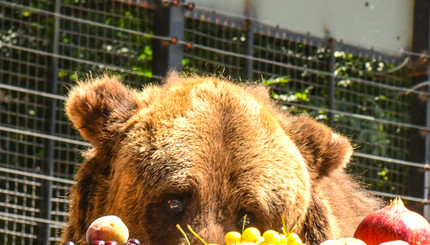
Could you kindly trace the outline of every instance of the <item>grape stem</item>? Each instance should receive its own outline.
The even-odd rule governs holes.
[[[293,228],[288,232],[287,233],[285,218],[284,216],[280,217],[282,218],[282,226],[283,224],[282,230],[285,236],[289,236],[287,235],[296,231],[295,230],[297,226],[297,224],[295,224]]]
[[[243,233],[245,228],[247,215],[246,213],[243,217],[242,232]]]
[[[199,239],[204,245],[208,245],[196,232],[192,229],[190,225],[187,225],[187,226],[191,233]]]
[[[184,236],[186,240],[188,245],[192,245],[191,244],[186,234],[182,228],[181,228],[179,224],[176,225],[176,226],[183,235]]]

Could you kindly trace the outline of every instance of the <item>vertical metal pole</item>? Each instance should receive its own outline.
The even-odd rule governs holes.
[[[336,46],[336,42],[334,38],[329,38],[327,42],[327,47],[329,50],[330,57],[329,64],[329,69],[331,74],[329,82],[329,110],[330,108],[329,115],[329,126],[332,128],[336,127],[335,126],[335,114],[333,111],[335,108],[335,92],[336,88],[335,83],[336,83],[335,76],[335,58],[334,54]]]
[[[47,220],[51,220],[52,198],[52,180],[45,180],[44,190],[44,204],[41,208],[43,211],[43,218]],[[60,19],[59,15],[61,10],[61,0],[56,0],[55,5],[55,11],[56,15],[54,21],[53,48],[53,54],[59,54],[59,37]],[[46,161],[46,165],[44,169],[46,175],[50,176],[54,176],[54,162],[55,144],[54,140],[48,140],[47,145]],[[52,99],[49,105],[49,122],[47,132],[48,130],[49,135],[55,135],[56,127],[56,115],[57,103],[56,99]],[[58,94],[58,59],[55,55],[52,60],[51,75],[52,83],[51,94]],[[41,244],[50,245],[51,229],[49,222],[44,223],[43,238]]]
[[[246,41],[246,55],[251,56],[252,58],[253,54],[254,34],[253,25],[253,21],[249,19],[248,19],[246,20],[245,21]],[[246,58],[245,76],[246,80],[251,81],[253,80],[253,60],[249,58],[247,60]]]
[[[423,195],[424,199],[425,200],[429,201],[430,197],[430,171],[429,169],[425,169],[424,176],[424,191]],[[425,154],[424,158],[426,164],[430,164],[430,132],[426,132],[425,141]],[[426,127],[430,129],[430,97],[428,96],[427,95],[426,106]],[[428,202],[424,204],[423,209],[423,214],[426,219],[430,221],[430,205]],[[430,81],[430,62],[428,65],[428,77]],[[430,86],[427,87],[427,92],[430,93]],[[430,46],[430,31],[429,33],[429,48]],[[429,21],[430,23],[430,18]]]
[[[429,50],[430,46],[430,2],[427,0],[415,0],[414,9],[414,18],[413,51],[417,53],[421,53]],[[430,221],[430,207],[428,202],[429,198],[430,184],[430,170],[421,168],[410,168],[410,194],[415,197],[422,198],[427,201],[424,203],[412,202],[408,204],[408,208],[413,210],[422,214]],[[430,163],[430,134],[427,132],[421,132],[417,130],[410,130],[410,160],[414,162]],[[430,98],[423,98],[422,96],[411,94],[411,120],[412,124],[430,126]],[[413,83],[416,84],[430,79],[430,63],[427,63],[427,74],[419,73],[413,75]],[[419,57],[411,56],[413,64],[423,64]],[[426,91],[430,91],[429,87]]]
[[[423,194],[424,200],[427,200],[423,207],[423,214],[426,219],[430,221],[430,204],[428,203],[429,199],[430,191],[430,170],[425,168],[424,177],[424,192]],[[425,146],[424,161],[426,164],[430,164],[430,132],[427,131],[425,135]],[[430,98],[428,95],[426,98],[426,115],[425,124],[428,129],[430,126]],[[427,51],[430,46],[430,4],[428,4],[427,9],[427,31],[428,29],[427,38]],[[427,80],[430,80],[430,62],[428,62],[427,67]],[[426,91],[430,93],[430,86],[428,86]]]
[[[168,38],[177,38],[177,40],[184,40],[185,10],[182,5],[185,0],[180,0],[178,6],[171,4],[167,6],[163,4],[163,0],[155,0],[154,27],[154,35],[161,36]],[[174,44],[166,40],[153,39],[153,60],[152,64],[153,74],[159,76],[164,76],[171,70],[182,71],[183,47],[179,44]]]
[[[430,198],[430,170],[426,169],[424,173],[424,200],[429,200]],[[426,164],[430,164],[430,134],[428,131],[426,135],[425,152],[425,162]],[[427,203],[425,203],[423,208],[423,212],[424,218],[425,216],[427,220],[430,220],[430,205],[427,201]],[[430,99],[428,96],[427,101],[427,108],[426,127],[429,128],[430,126]],[[430,93],[430,86],[427,90],[428,93]]]
[[[254,24],[252,20],[250,19],[246,19],[244,25],[245,29],[246,41],[246,55],[247,55],[251,57],[253,56],[254,34]],[[245,62],[245,79],[249,81],[253,81],[253,60],[248,58]],[[244,12],[245,16],[250,17],[252,14],[252,0],[245,0],[244,3]]]

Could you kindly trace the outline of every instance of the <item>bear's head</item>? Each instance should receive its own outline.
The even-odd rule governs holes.
[[[339,231],[331,215],[332,211],[317,189],[320,180],[343,168],[349,160],[352,150],[350,142],[323,125],[305,116],[293,116],[279,110],[270,100],[266,89],[256,86],[237,85],[221,79],[210,77],[182,77],[172,74],[162,86],[151,85],[140,91],[130,89],[115,78],[106,76],[80,83],[71,90],[66,105],[67,115],[85,140],[89,141],[93,147],[84,155],[86,159],[76,174],[76,185],[72,188],[69,226],[65,230],[64,239],[84,243],[86,229],[92,221],[101,216],[111,214],[119,216],[129,228],[131,237],[140,239],[145,244],[179,244],[185,242],[176,225],[183,227],[189,225],[207,242],[223,244],[224,236],[228,231],[241,230],[245,215],[246,226],[255,226],[261,230],[278,229],[282,226],[281,217],[285,217],[287,230],[297,225],[296,231],[309,243],[316,243],[335,236]]]

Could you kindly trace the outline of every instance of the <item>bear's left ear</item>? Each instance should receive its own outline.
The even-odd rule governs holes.
[[[91,79],[87,82],[81,82],[70,91],[66,104],[66,111],[67,115],[84,139],[90,142],[95,148],[102,147],[106,147],[107,142],[123,131],[125,123],[133,114],[138,107],[133,91],[126,87],[115,78],[106,75],[99,78]]]
[[[304,115],[298,116],[287,116],[285,121],[282,122],[282,126],[286,133],[293,141],[296,145],[307,163],[311,175],[313,179],[317,180],[322,177],[329,175],[333,170],[344,168],[349,163],[353,150],[350,141],[346,138],[336,133],[330,128]]]

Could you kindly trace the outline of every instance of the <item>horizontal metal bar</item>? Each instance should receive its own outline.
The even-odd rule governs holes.
[[[25,88],[9,85],[0,83],[0,88],[14,91],[26,93],[44,97],[60,100],[65,101],[67,97],[65,96],[57,95],[49,93],[39,91]]]
[[[62,228],[66,226],[67,222],[62,222],[34,217],[22,215],[6,213],[7,212],[0,212],[0,217],[7,217],[13,219],[13,221],[18,222],[23,221],[21,220],[34,222],[41,223],[47,223],[58,228]]]
[[[66,211],[57,211],[53,210],[51,211],[52,215],[58,216],[62,216],[66,217],[70,214],[69,213],[66,209]],[[66,201],[68,202],[62,202],[60,203],[64,203],[66,204],[70,203],[70,201]],[[55,202],[58,203],[60,202]],[[66,198],[65,200],[67,200]]]
[[[354,151],[353,156],[360,157],[364,158],[369,159],[387,162],[389,163],[393,163],[401,165],[409,166],[414,167],[426,169],[430,169],[430,165],[428,163],[424,163],[424,164],[407,161],[396,159],[385,157],[378,156],[364,153],[356,152],[355,153]]]
[[[375,82],[359,78],[350,77],[339,75],[334,74],[330,72],[313,69],[295,65],[270,60],[263,58],[256,57],[244,54],[235,53],[230,51],[221,50],[216,48],[209,47],[202,45],[198,44],[194,44],[193,47],[203,49],[211,52],[215,52],[220,54],[233,56],[246,59],[251,59],[254,61],[270,64],[289,69],[293,69],[307,72],[319,75],[323,75],[331,77],[333,76],[340,79],[346,79],[363,84],[399,92],[392,95],[399,95],[413,93],[420,95],[430,96],[430,93],[421,91],[412,90],[409,88],[398,87],[390,85]],[[186,44],[186,42],[182,41],[178,41],[178,43]]]
[[[422,203],[430,203],[430,200],[425,200],[427,199],[413,197],[401,195],[388,193],[376,191],[370,190],[366,190],[371,194],[380,196],[393,198],[400,197],[401,199],[415,202]]]
[[[233,16],[226,12],[218,11],[215,12],[212,10],[199,7],[197,10],[197,8],[192,11],[188,11],[184,14],[188,18],[194,19],[211,23],[215,23],[220,25],[227,26],[238,29],[244,29],[244,22],[245,18],[241,18],[239,17],[241,16]],[[257,19],[252,19],[254,23]],[[251,20],[250,18],[246,18],[247,19]]]
[[[427,53],[421,53],[408,50],[406,50],[402,49],[401,51],[400,49],[400,52],[405,54],[419,57],[426,58],[430,58],[430,55]]]
[[[228,12],[206,8],[197,5],[193,11],[188,11],[186,15],[189,18],[193,18],[199,20],[226,26],[227,25],[233,28],[239,28],[243,29],[244,21],[251,21],[254,23],[253,28],[253,32],[278,38],[298,42],[302,42],[308,44],[320,46],[326,46],[327,42],[325,38],[311,36],[282,29],[278,27],[268,25],[256,18],[249,16],[233,14]],[[370,58],[382,57],[382,60],[387,61],[393,60],[398,63],[402,61],[404,57],[400,57],[405,54],[410,55],[430,58],[428,54],[417,53],[410,51],[404,51],[403,49],[397,50],[387,49],[386,47],[382,47],[385,51],[390,51],[395,55],[389,55],[371,49],[367,49],[344,43],[338,43],[338,49],[349,52],[362,57],[362,54]]]
[[[32,181],[25,179],[15,178],[17,177],[1,176],[0,174],[0,180],[2,180],[17,183],[26,185],[30,185],[34,187],[40,187],[42,185],[41,183],[36,181]]]
[[[29,172],[18,170],[13,169],[9,168],[0,167],[0,172],[4,173],[13,174],[29,177],[34,178],[45,180],[48,180],[62,183],[70,185],[74,185],[76,182],[73,180],[66,179],[55,177],[39,174]]]
[[[39,237],[36,235],[23,232],[19,232],[13,231],[9,229],[0,229],[0,234],[6,234],[12,236],[18,236],[22,239],[23,238],[37,239]],[[13,221],[17,221],[16,219]],[[11,244],[13,244],[12,242]]]
[[[383,119],[376,118],[372,116],[365,115],[353,113],[331,109],[300,104],[289,103],[285,102],[285,104],[286,104],[303,108],[308,109],[316,110],[317,111],[332,112],[336,114],[344,115],[355,118],[370,121],[378,122],[390,125],[402,127],[415,129],[420,130],[426,132],[430,132],[430,127],[428,127],[407,123],[395,122]]]
[[[28,198],[36,200],[40,200],[41,198],[40,196],[33,194],[27,194],[20,192],[8,190],[2,189],[0,189],[0,193],[3,194],[7,195],[11,195],[24,198]]]
[[[14,3],[6,2],[2,1],[1,0],[0,5],[6,6],[12,8],[21,9],[29,11],[36,13],[52,16],[60,18],[66,20],[75,21],[73,22],[91,25],[108,29],[125,32],[127,33],[139,35],[162,40],[170,41],[171,37],[158,36],[153,34],[148,33],[129,29],[118,27],[102,23],[83,19],[78,18],[49,11],[43,10],[41,9]]]
[[[41,133],[28,131],[19,129],[2,126],[0,126],[0,131],[4,131],[12,133],[21,134],[36,137],[52,140],[60,142],[67,143],[84,146],[90,147],[91,145],[90,143],[82,141],[66,138],[50,135],[45,134]]]
[[[143,75],[135,71],[116,66],[104,64],[102,63],[90,61],[78,58],[75,58],[63,55],[51,53],[49,52],[38,50],[10,44],[0,41],[0,48],[4,46],[13,49],[46,56],[51,57],[62,59],[84,64],[95,66],[97,66],[104,69],[109,69],[117,71],[131,74],[150,78],[158,79],[160,80],[164,78],[160,76],[152,75],[151,77]]]
[[[17,204],[13,204],[2,202],[0,202],[0,206],[1,208],[17,210],[31,213],[36,214],[40,213],[40,208],[29,206],[21,205]]]

